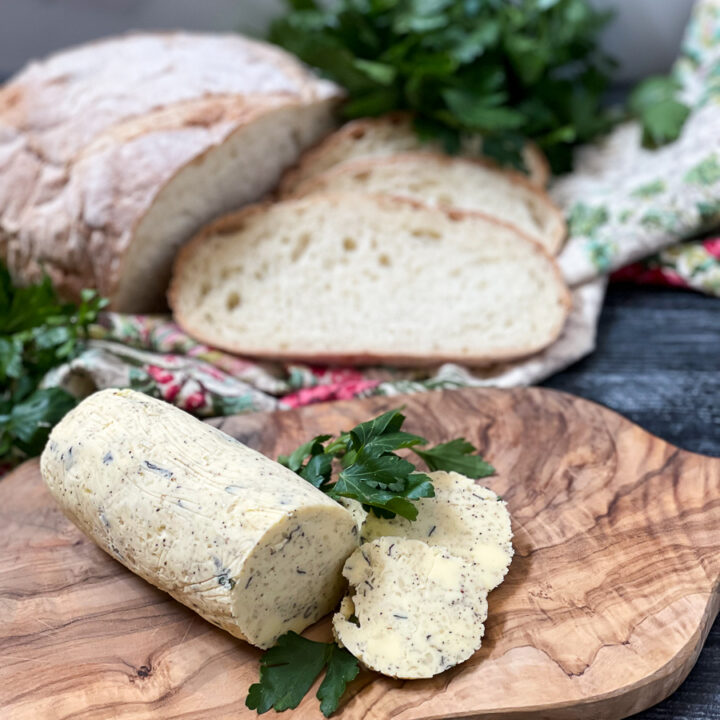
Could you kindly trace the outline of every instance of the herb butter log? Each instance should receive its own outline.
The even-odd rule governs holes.
[[[299,632],[335,608],[343,589],[342,567],[357,545],[357,529],[350,513],[291,471],[172,406],[130,390],[106,390],[90,396],[64,418],[52,432],[41,459],[42,476],[66,515],[103,549],[134,572],[229,633],[264,649],[274,644],[279,636],[291,630]]]

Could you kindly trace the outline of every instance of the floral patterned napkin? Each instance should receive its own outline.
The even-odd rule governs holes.
[[[715,236],[701,240],[684,242],[664,249],[652,256],[631,264],[614,272],[611,276],[611,280],[648,284],[673,286],[696,290],[708,294],[720,297],[720,237]]]
[[[576,285],[653,254],[666,247],[720,225],[720,0],[698,0],[686,31],[682,51],[671,72],[683,86],[683,100],[693,109],[678,140],[657,150],[642,149],[639,125],[628,123],[619,127],[600,143],[581,149],[577,155],[575,172],[557,181],[551,190],[554,199],[566,210],[570,237],[558,260],[570,285]]]
[[[390,395],[434,389],[489,385],[505,387],[535,383],[571,364],[594,348],[596,326],[605,291],[606,275],[615,270],[614,278],[668,283],[720,295],[720,238],[676,244],[720,223],[720,0],[699,0],[687,30],[682,53],[674,67],[693,112],[677,142],[655,151],[642,150],[637,125],[623,125],[602,142],[579,152],[575,173],[555,183],[551,193],[567,213],[571,237],[558,260],[573,291],[573,310],[562,335],[550,348],[530,358],[477,371],[452,364],[422,369],[366,368],[362,369],[314,367],[306,365],[262,363],[243,359],[197,343],[165,317],[105,314],[93,330],[88,349],[72,362],[54,370],[45,380],[45,385],[62,385],[80,397],[96,389],[114,386],[131,387],[169,401],[201,417],[289,408],[316,402],[377,394]]]

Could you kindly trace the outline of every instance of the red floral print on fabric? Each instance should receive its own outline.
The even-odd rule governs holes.
[[[334,400],[340,400],[351,399],[366,391],[376,387],[381,382],[377,380],[364,380],[361,376],[357,379],[313,386],[315,387],[304,388],[281,398],[282,403],[289,407],[294,408],[309,404]]]
[[[709,238],[703,241],[703,246],[707,252],[715,258],[720,259],[720,237],[713,238]]]
[[[688,287],[687,283],[681,276],[671,269],[658,267],[648,267],[642,262],[637,262],[615,271],[611,276],[611,280],[618,282],[634,282],[638,284],[667,285],[681,287]]]
[[[712,295],[720,296],[720,237],[714,236],[700,240],[692,240],[669,247],[650,257],[631,264],[618,270],[611,275],[611,280],[630,282],[641,284],[660,285],[686,288]]]

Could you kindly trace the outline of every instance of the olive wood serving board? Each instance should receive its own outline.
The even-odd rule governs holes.
[[[679,450],[603,407],[569,395],[542,389],[495,390],[477,389],[317,405],[293,411],[226,418],[213,423],[273,458],[315,434],[339,431],[380,412],[404,403],[408,429],[436,443],[464,434],[499,471],[484,482],[507,500],[513,518],[515,557],[505,583],[490,594],[487,630],[482,648],[466,663],[428,681],[397,681],[364,671],[352,685],[337,716],[345,720],[419,720],[456,717],[610,720],[625,717],[662,700],[680,684],[694,664],[718,610],[720,566],[720,461]],[[226,720],[257,717],[243,705],[248,686],[257,680],[259,651],[220,631],[122,567],[85,538],[57,509],[41,481],[37,461],[30,461],[0,482],[0,717],[7,720]],[[314,693],[286,717],[321,718]],[[309,637],[329,638],[327,620],[310,629]]]

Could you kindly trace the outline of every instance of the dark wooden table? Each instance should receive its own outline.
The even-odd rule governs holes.
[[[682,448],[712,456],[720,456],[720,300],[681,290],[642,288],[616,285],[610,287],[599,325],[597,348],[594,354],[547,381],[544,385],[591,399],[617,411],[658,436]],[[697,664],[678,691],[662,703],[634,716],[634,720],[720,720],[720,623],[718,619],[712,629]]]

